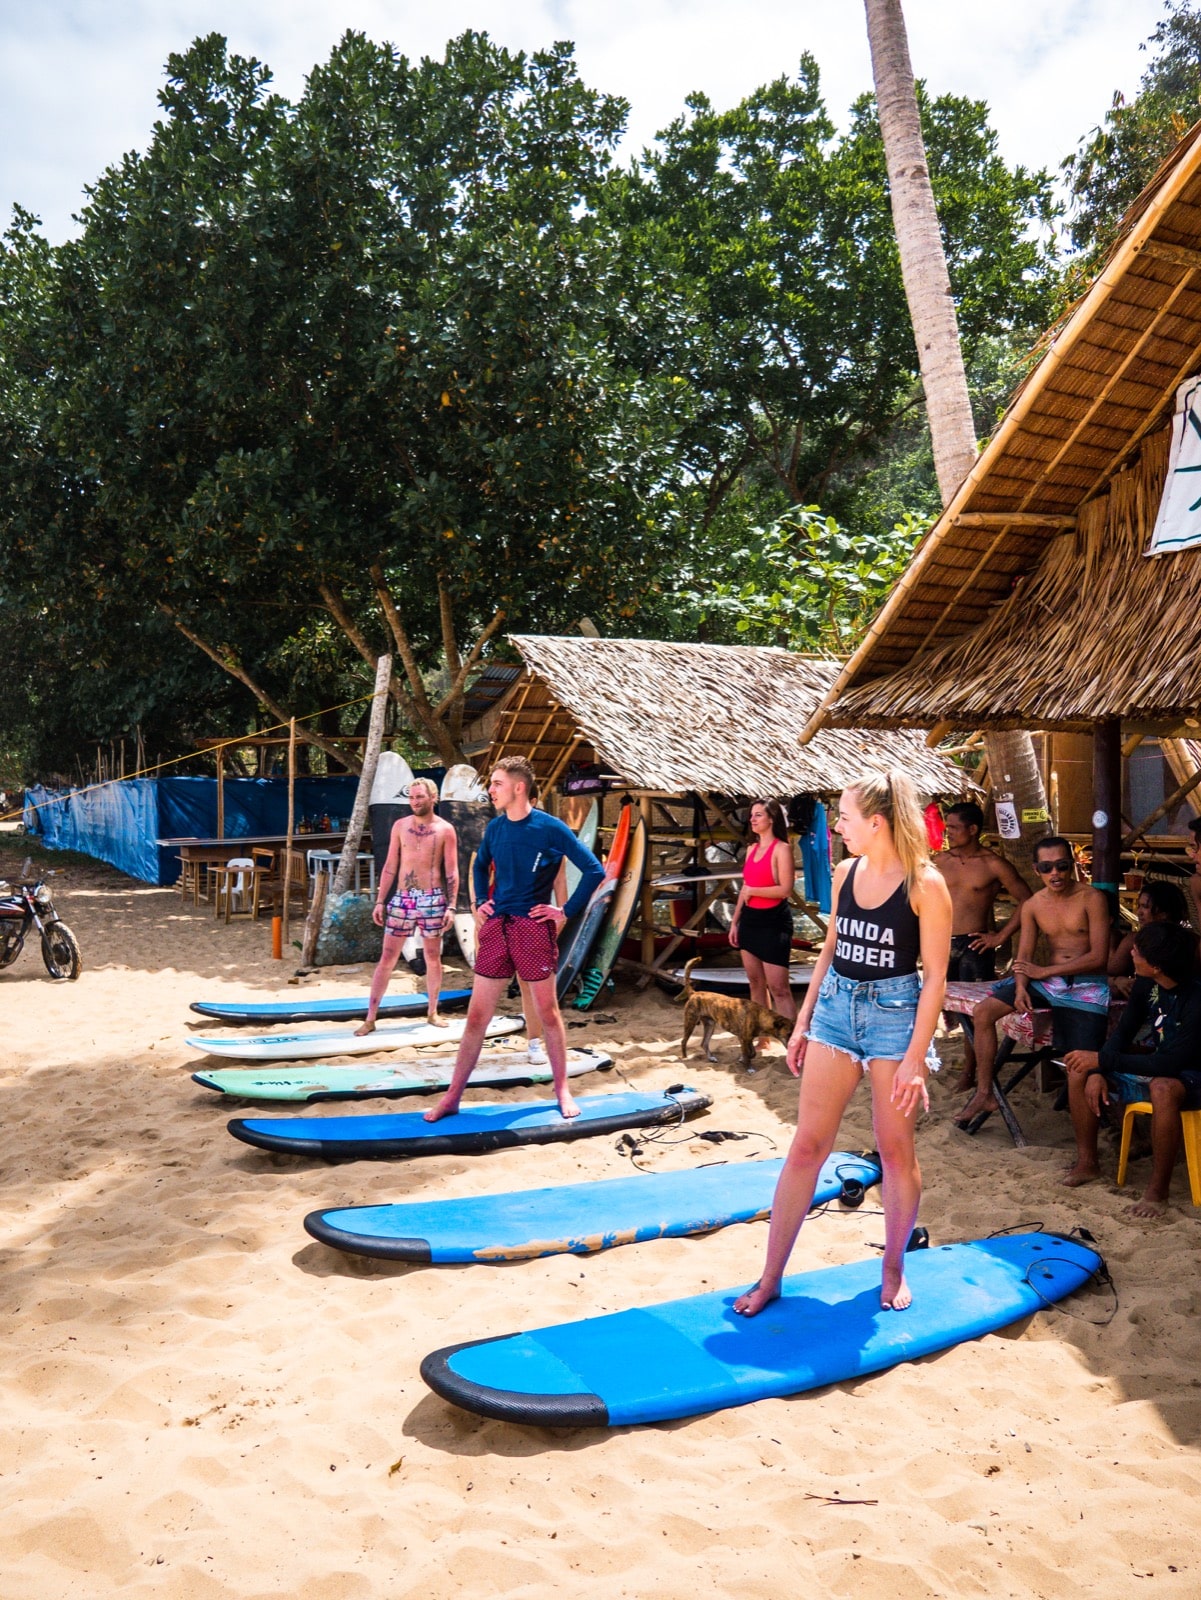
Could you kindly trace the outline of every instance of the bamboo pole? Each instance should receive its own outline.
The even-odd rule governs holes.
[[[641,957],[644,964],[648,966],[654,961],[654,891],[652,885],[652,864],[648,838],[648,847],[640,893]],[[653,803],[649,797],[641,797],[638,802],[639,810],[644,829],[649,837],[652,817]]]
[[[224,839],[225,835],[224,773],[224,745],[218,745],[216,752],[216,778],[217,784],[216,795],[217,817],[216,831],[218,839]]]
[[[285,947],[288,942],[292,880],[292,872],[296,762],[296,720],[293,716],[289,722],[287,816],[284,869],[283,936]]]
[[[1122,848],[1127,849],[1151,826],[1178,806],[1201,785],[1201,767],[1187,781],[1183,782],[1157,807],[1122,839]]]
[[[363,762],[353,807],[331,892],[336,895],[346,894],[354,875],[359,845],[367,818],[371,791],[382,743],[392,669],[392,655],[381,655],[377,662],[375,685]]]
[[[1054,340],[1000,424],[997,431],[914,556],[863,639],[802,729],[798,742],[805,746],[826,722],[831,706],[853,679],[857,678],[955,522],[1005,451],[1023,421],[1085,333],[1094,316],[1107,301],[1140,251],[1148,244],[1165,211],[1196,176],[1201,127],[1194,132],[1190,149],[1182,155],[1173,171]]]

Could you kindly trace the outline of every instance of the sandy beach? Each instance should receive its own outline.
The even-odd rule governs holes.
[[[124,1597],[361,1600],[376,1596],[736,1596],[1196,1596],[1201,1590],[1201,1534],[1191,1508],[1201,1487],[1201,1213],[1192,1211],[1181,1167],[1168,1217],[1152,1225],[1125,1217],[1148,1168],[1135,1163],[1129,1191],[1113,1187],[1114,1147],[1102,1142],[1106,1181],[1069,1193],[1057,1182],[1072,1149],[1067,1120],[1025,1084],[1014,1100],[1032,1144],[1015,1151],[998,1117],[972,1140],[950,1126],[960,1102],[943,1072],[918,1139],[926,1186],[921,1219],[939,1244],[1017,1224],[1091,1228],[1110,1264],[1120,1302],[1114,1319],[1099,1288],[1005,1331],[868,1380],[665,1426],[558,1433],[478,1420],[435,1398],[418,1377],[420,1357],[441,1344],[752,1281],[764,1250],[766,1224],[739,1226],[712,1236],[490,1268],[409,1267],[349,1258],[308,1239],[300,1219],[317,1206],[463,1195],[626,1174],[612,1137],[475,1158],[332,1166],[249,1151],[224,1131],[234,1107],[189,1081],[202,1058],[183,1046],[193,999],[362,992],[367,969],[340,970],[286,989],[292,962],[271,962],[269,924],[217,925],[211,914],[100,866],[71,865],[55,896],[82,943],[86,970],[75,985],[50,983],[33,948],[1,976],[4,1213],[0,1564],[2,1600]],[[624,987],[570,1042],[603,1046],[635,1085],[660,1088],[682,1079],[714,1097],[702,1126],[768,1135],[720,1147],[730,1159],[785,1151],[795,1119],[796,1089],[778,1054],[754,1076],[739,1071],[734,1040],[718,1036],[718,1064],[678,1060],[679,1011],[664,994]],[[872,1197],[861,1210],[813,1219],[793,1255],[794,1270],[871,1255],[884,1230]],[[714,1146],[692,1139],[647,1153],[652,1169],[684,1168],[715,1159]],[[842,1130],[846,1149],[871,1145],[869,1106],[861,1091]],[[577,1093],[622,1086],[611,1076],[580,1079]]]

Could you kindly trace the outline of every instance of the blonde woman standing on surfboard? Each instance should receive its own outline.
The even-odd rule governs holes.
[[[922,1184],[913,1141],[918,1105],[928,1109],[927,1074],[939,1064],[931,1046],[944,995],[951,934],[951,902],[945,881],[930,863],[923,816],[915,787],[903,771],[867,774],[842,793],[836,827],[852,859],[840,863],[832,882],[836,910],[788,1045],[789,1070],[802,1077],[797,1130],[774,1195],[765,1267],[758,1283],[735,1302],[734,1310],[750,1317],[778,1296],[787,1262],[813,1198],[818,1172],[834,1146],[842,1116],[862,1076],[870,1079],[875,1137],[881,1160],[886,1239],[880,1305],[902,1311],[912,1300],[903,1272],[905,1249],[916,1221]]]

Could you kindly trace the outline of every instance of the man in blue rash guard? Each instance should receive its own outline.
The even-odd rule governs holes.
[[[475,860],[476,919],[479,937],[472,996],[451,1082],[441,1100],[425,1117],[431,1123],[456,1112],[468,1078],[478,1062],[487,1028],[512,977],[524,978],[532,992],[540,1018],[560,1111],[566,1119],[579,1115],[579,1108],[568,1089],[565,1030],[557,1002],[557,936],[565,921],[585,906],[604,876],[600,862],[563,822],[533,807],[538,785],[532,766],[524,757],[505,757],[493,769],[488,791],[499,814],[488,826]],[[562,909],[549,901],[561,860],[566,856],[581,870],[580,882]],[[490,893],[489,880],[494,868],[495,880]]]

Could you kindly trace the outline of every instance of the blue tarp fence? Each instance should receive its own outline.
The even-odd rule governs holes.
[[[213,838],[217,828],[217,780],[206,776],[121,780],[85,790],[50,790],[39,786],[25,791],[25,828],[40,835],[47,848],[72,849],[104,861],[135,878],[157,885],[172,884],[179,875],[179,849],[160,846],[157,841],[166,838]],[[224,785],[225,838],[283,835],[287,825],[287,779],[226,779]],[[329,816],[345,822],[352,809],[359,778],[352,775],[341,777],[298,777],[295,786],[295,818]]]

